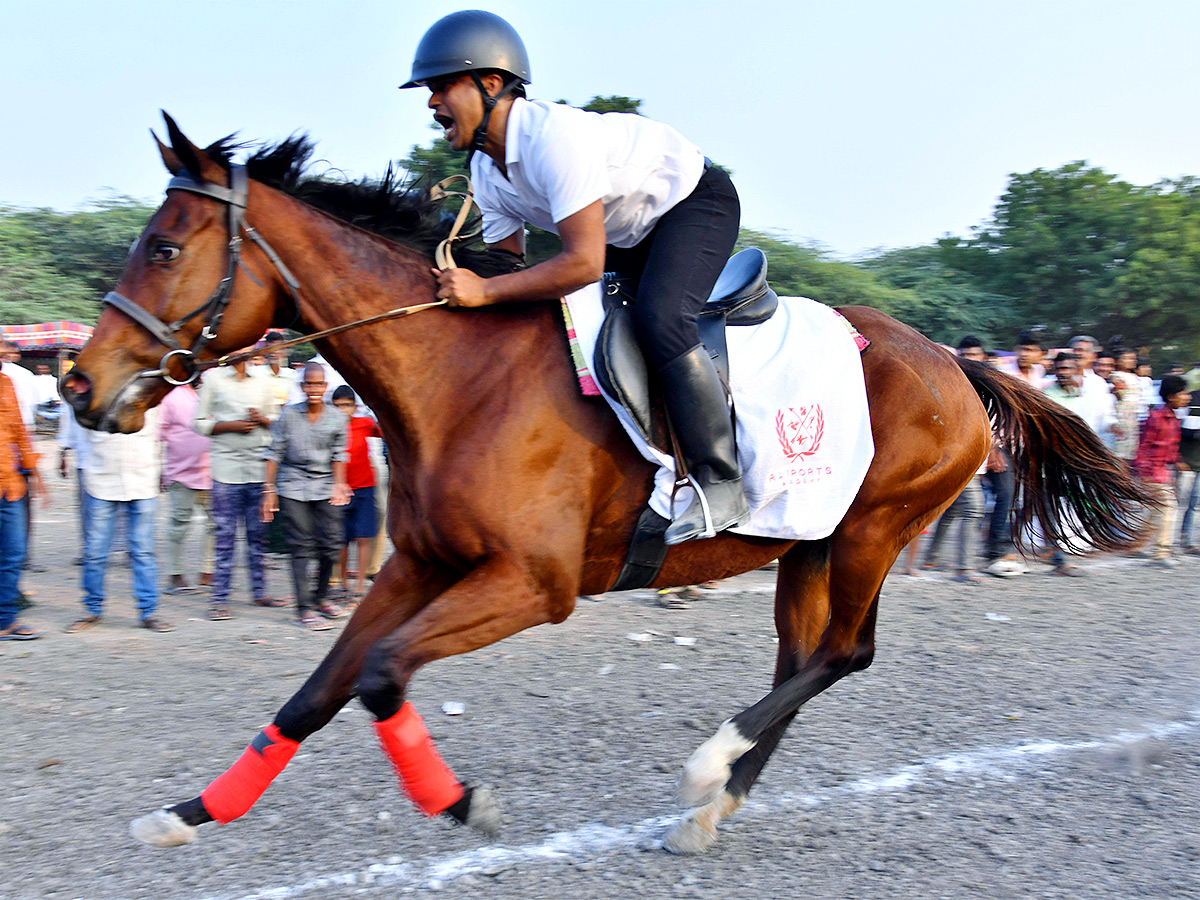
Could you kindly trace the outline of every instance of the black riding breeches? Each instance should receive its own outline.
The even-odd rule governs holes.
[[[617,273],[636,297],[632,310],[642,350],[657,369],[699,344],[697,318],[736,243],[740,218],[740,199],[727,173],[708,164],[694,192],[662,216],[651,233],[638,244],[630,248],[607,247],[606,270]]]

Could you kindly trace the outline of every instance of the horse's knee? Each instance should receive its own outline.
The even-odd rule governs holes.
[[[404,701],[404,689],[394,676],[390,664],[390,655],[376,643],[368,652],[361,668],[356,685],[356,692],[361,702],[378,720],[382,721],[390,718],[398,712]]]
[[[275,717],[274,723],[282,735],[291,740],[300,742],[320,729],[328,720],[324,707],[318,703],[314,694],[302,688],[288,700]]]

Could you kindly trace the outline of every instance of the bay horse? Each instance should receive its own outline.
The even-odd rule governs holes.
[[[229,822],[247,812],[299,746],[356,696],[375,717],[375,728],[408,796],[424,811],[493,832],[499,817],[489,793],[455,778],[404,694],[415,671],[429,662],[483,647],[535,625],[565,621],[580,594],[602,594],[614,585],[654,476],[604,402],[582,396],[569,358],[558,303],[470,310],[429,309],[416,316],[352,330],[318,341],[319,349],[378,416],[391,460],[387,528],[396,550],[323,661],[233,765],[200,795],[134,821],[134,836],[160,847],[190,842],[203,822]],[[802,543],[724,534],[671,547],[653,588],[685,585],[737,575],[779,560],[774,612],[779,644],[772,691],[725,722],[686,762],[676,791],[686,812],[665,837],[674,852],[701,852],[716,840],[718,822],[742,804],[790,722],[806,701],[873,660],[880,588],[899,552],[950,504],[984,461],[995,433],[1011,454],[1019,485],[1015,529],[1037,518],[1046,537],[1061,544],[1114,550],[1136,544],[1141,490],[1081,420],[1017,380],[950,353],[874,308],[850,307],[841,311],[872,343],[862,357],[876,453],[858,495],[831,537]],[[132,251],[116,290],[61,389],[83,426],[112,431],[138,431],[147,410],[162,400],[190,356],[206,361],[253,344],[270,326],[316,331],[435,298],[430,251],[446,230],[429,202],[393,183],[336,183],[303,173],[312,146],[302,137],[258,150],[241,167],[231,163],[236,146],[228,137],[201,150],[166,116],[170,145],[158,144],[173,181]]]

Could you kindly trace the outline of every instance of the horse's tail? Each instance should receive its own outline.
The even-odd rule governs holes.
[[[1112,454],[1082,419],[1021,380],[981,363],[956,357],[960,367],[984,403],[1000,443],[1011,456],[1015,481],[1012,528],[1014,537],[1021,536],[1036,518],[1045,537],[1056,545],[1078,553],[1091,549],[1108,551],[1130,549],[1142,543],[1148,526],[1148,514],[1156,502],[1130,473],[1124,462]]]

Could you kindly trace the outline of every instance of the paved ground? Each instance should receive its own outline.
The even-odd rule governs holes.
[[[757,699],[768,685],[774,652],[769,571],[733,578],[684,610],[664,610],[647,591],[581,601],[572,619],[421,671],[410,692],[449,762],[463,778],[496,786],[505,810],[505,829],[497,841],[417,815],[401,796],[360,707],[349,708],[309,741],[251,814],[228,827],[205,826],[199,843],[169,851],[149,849],[128,837],[129,820],[162,804],[193,797],[232,760],[317,663],[336,633],[308,634],[288,624],[287,611],[251,608],[241,578],[234,621],[205,621],[203,598],[166,598],[161,612],[179,628],[163,636],[136,629],[127,567],[115,565],[105,625],[76,636],[60,632],[78,613],[75,512],[66,486],[56,483],[54,505],[38,517],[34,559],[50,569],[25,579],[37,602],[25,619],[51,632],[39,642],[0,644],[0,858],[0,896],[6,898],[388,898],[410,892],[496,898],[803,896],[807,898],[1065,897],[1200,897],[1200,559],[1168,573],[1125,558],[1089,561],[1086,579],[1057,579],[1040,566],[1027,576],[975,586],[894,576],[884,589],[876,664],[813,701],[793,726],[748,805],[729,821],[715,850],[701,858],[676,858],[658,849],[664,829],[678,812],[671,797],[679,765],[722,719]],[[273,591],[290,594],[281,567],[268,573]],[[446,700],[466,705],[459,718],[439,712]]]

